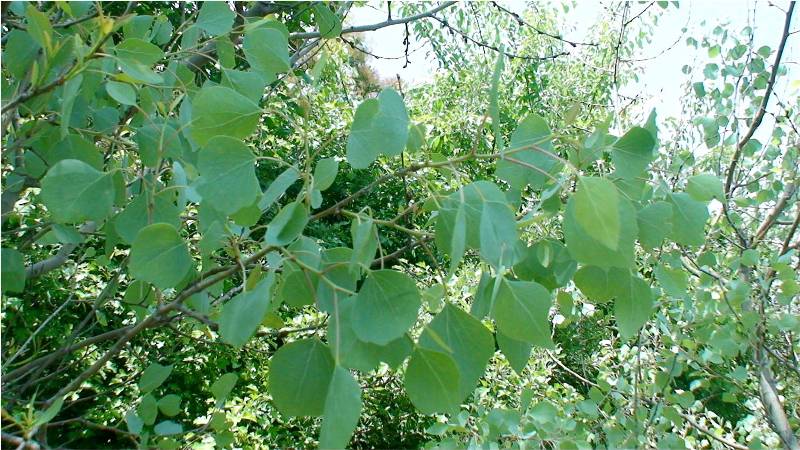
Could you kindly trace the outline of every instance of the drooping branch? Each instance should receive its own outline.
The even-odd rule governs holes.
[[[731,196],[735,173],[740,160],[743,149],[753,136],[761,124],[763,120],[777,77],[782,57],[790,31],[790,26],[796,1],[792,1],[789,5],[785,18],[782,34],[764,96],[750,126],[741,140],[737,143],[735,151],[727,171],[724,187],[724,192],[727,197]]]

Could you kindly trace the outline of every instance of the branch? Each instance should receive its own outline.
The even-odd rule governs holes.
[[[736,442],[729,441],[723,438],[718,436],[714,433],[703,426],[699,424],[695,421],[688,415],[682,412],[678,412],[679,415],[697,430],[704,434],[721,443],[731,448],[739,450],[748,450],[748,447],[740,444]]]
[[[791,1],[786,14],[782,35],[765,93],[758,111],[745,135],[737,144],[736,149],[727,172],[724,188],[725,196],[730,198],[735,171],[740,161],[743,148],[750,140],[762,122],[770,98],[773,90],[781,60],[789,34],[789,30],[793,12],[795,5],[795,1]]]
[[[418,20],[428,18],[434,18],[434,14],[457,3],[454,1],[448,1],[437,7],[425,12],[403,18],[395,19],[388,19],[382,22],[367,25],[353,26],[342,30],[341,35],[369,31],[374,31],[383,28],[395,25],[409,23]],[[321,37],[321,32],[296,32],[289,35],[289,39],[304,39],[317,38]]]
[[[794,195],[797,189],[796,184],[790,183],[786,190],[783,193],[767,216],[759,227],[752,241],[750,246],[753,247],[764,237],[774,224],[777,218],[786,207],[788,202]]]
[[[35,441],[30,441],[8,433],[2,431],[1,438],[2,442],[3,442],[16,446],[15,448],[19,450],[41,450],[43,447]]]
[[[69,258],[73,251],[77,248],[79,244],[67,243],[69,244],[63,244],[56,254],[51,257],[36,263],[26,268],[26,279],[29,280],[40,276],[63,265]],[[80,228],[79,232],[83,234],[92,233],[96,230],[96,222],[88,222]]]

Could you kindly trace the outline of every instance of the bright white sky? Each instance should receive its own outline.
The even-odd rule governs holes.
[[[692,36],[699,40],[704,35],[709,34],[717,24],[727,24],[728,29],[738,31],[748,25],[755,25],[755,49],[765,44],[775,50],[779,42],[785,16],[782,10],[788,5],[788,1],[778,0],[774,1],[781,9],[770,5],[767,0],[713,1],[682,1],[678,9],[672,5],[662,13],[651,44],[641,51],[640,58],[655,56],[669,48],[679,39],[672,49],[652,60],[645,62],[639,84],[624,88],[625,93],[643,93],[647,100],[642,107],[642,114],[655,106],[660,117],[677,116],[680,112],[680,99],[683,94],[682,84],[688,79],[680,70],[684,64],[696,65],[707,62],[708,57],[705,49],[694,50],[685,44],[686,37]],[[381,56],[402,58],[392,60],[367,58],[382,78],[394,78],[398,74],[407,83],[416,84],[431,80],[436,70],[436,63],[426,55],[426,47],[416,40],[411,42],[411,50],[423,47],[410,55],[411,64],[404,69],[403,26],[392,26],[365,35],[366,42],[371,52]],[[572,26],[561,29],[565,37],[578,41],[587,40],[586,35],[609,2],[581,2],[564,16],[564,23]],[[789,70],[789,75],[775,88],[779,98],[786,99],[790,95],[797,95],[797,81],[800,45],[800,33],[790,36],[782,61]],[[385,4],[372,1],[366,6],[356,8],[349,13],[350,24],[365,24],[381,22],[387,18]],[[515,11],[523,10],[526,3],[519,1],[503,1],[504,6]],[[795,11],[791,30],[800,30],[800,14]],[[647,2],[631,6],[633,14],[645,7]],[[649,11],[655,11],[660,8],[655,4]],[[680,30],[688,28],[685,34]]]

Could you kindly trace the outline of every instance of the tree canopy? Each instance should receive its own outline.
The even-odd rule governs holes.
[[[583,40],[566,37],[566,13],[582,4],[285,2],[13,2],[2,2],[2,443],[9,448],[672,448],[800,448],[800,282],[798,175],[800,102],[785,53],[795,38],[794,2],[754,6],[779,10],[782,27],[763,30],[773,45],[755,46],[755,22],[742,29],[720,25],[693,36],[687,29],[670,50],[704,55],[683,65],[681,112],[676,118],[649,107],[637,90],[659,21],[687,6],[676,2],[618,3],[605,8]],[[439,70],[421,83],[382,78],[370,64],[388,57],[368,46],[365,36],[388,27],[404,29],[404,61],[422,51]],[[351,19],[355,9],[377,7],[386,18],[370,24]]]

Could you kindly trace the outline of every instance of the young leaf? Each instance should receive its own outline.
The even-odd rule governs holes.
[[[208,141],[206,145],[200,150],[198,157],[198,169],[200,173],[196,187],[197,193],[216,210],[228,215],[232,214],[247,206],[253,205],[261,193],[261,189],[255,173],[255,157],[247,146],[240,140],[225,136],[216,136]]]
[[[281,347],[271,359],[269,374],[269,387],[276,407],[283,414],[290,417],[297,416],[319,416],[323,414],[326,399],[334,370],[334,362],[327,345],[314,338],[295,341]]]
[[[186,243],[173,226],[165,223],[156,223],[141,229],[131,247],[129,268],[132,275],[137,279],[151,283],[163,290],[176,286],[186,275],[193,265]]]
[[[337,366],[334,370],[327,393],[320,432],[319,445],[321,449],[341,449],[346,447],[358,422],[362,410],[361,389],[358,383],[347,369]]]
[[[554,348],[550,333],[550,323],[548,319],[548,315],[552,300],[549,292],[542,286],[534,282],[527,282],[502,280],[499,289],[493,312],[497,325],[498,331],[513,339],[529,343],[544,348]]]
[[[219,332],[223,341],[235,347],[243,346],[257,330],[269,308],[271,297],[270,293],[274,278],[274,272],[270,272],[267,276],[259,282],[255,289],[240,293],[224,305],[219,321]]]
[[[460,375],[457,364],[448,354],[418,347],[413,353],[406,369],[404,384],[406,392],[414,405],[422,414],[451,413],[458,409],[461,402],[460,387]]]
[[[382,153],[391,156],[398,155],[405,147],[408,137],[409,118],[402,98],[394,89],[386,88],[379,94],[377,99],[367,99],[359,105],[355,113],[350,135],[347,144],[347,160],[354,169],[365,169]]]
[[[70,159],[59,162],[51,168],[41,182],[41,196],[44,204],[53,216],[53,220],[59,223],[77,223],[87,220],[100,221],[110,214],[115,199],[115,188],[111,174],[101,172],[81,161]]]
[[[378,270],[370,273],[357,296],[354,307],[353,326],[355,332],[360,340],[381,345],[385,345],[403,335],[416,321],[421,302],[420,294],[414,281],[406,274],[391,270]]]

